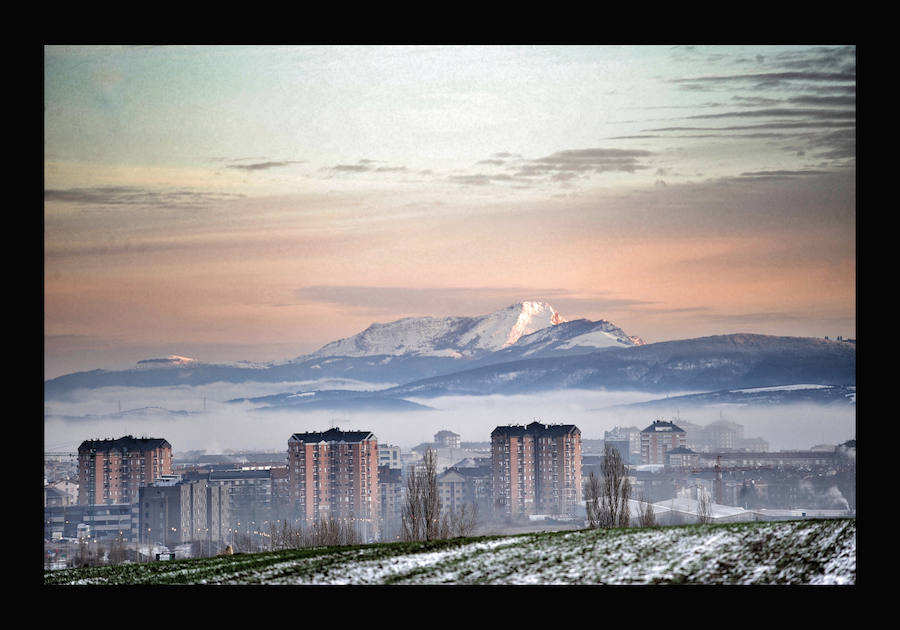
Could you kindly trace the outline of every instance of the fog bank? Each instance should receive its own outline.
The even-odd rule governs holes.
[[[641,430],[656,419],[691,422],[702,426],[723,418],[744,425],[744,437],[766,439],[770,450],[808,449],[819,444],[837,444],[855,437],[855,406],[788,405],[759,407],[728,405],[702,407],[664,406],[652,409],[625,406],[658,399],[658,394],[570,390],[519,396],[450,397],[409,400],[434,408],[430,411],[414,412],[263,410],[249,403],[227,403],[232,399],[311,389],[309,383],[263,383],[238,385],[221,383],[197,387],[140,388],[105,388],[79,392],[66,401],[45,401],[44,448],[49,451],[74,451],[83,440],[121,437],[127,435],[167,438],[176,453],[189,450],[203,450],[212,453],[234,450],[282,451],[287,449],[287,440],[294,432],[321,431],[336,426],[346,430],[370,430],[383,442],[407,448],[433,440],[435,432],[446,429],[459,434],[463,442],[488,442],[495,426],[533,422],[576,424],[585,439],[602,439],[605,432],[617,426],[634,426]],[[343,382],[344,389],[363,389]]]

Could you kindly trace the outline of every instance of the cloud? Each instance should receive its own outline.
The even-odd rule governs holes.
[[[448,176],[449,181],[456,183],[468,185],[476,185],[481,186],[496,182],[513,182],[515,178],[507,174],[494,174],[492,175],[480,173],[474,174]]]
[[[122,205],[139,206],[184,207],[202,205],[244,197],[240,194],[183,190],[165,190],[161,191],[129,186],[107,186],[107,187],[52,189],[44,190],[44,202],[56,202],[113,206]]]
[[[738,118],[757,117],[801,117],[816,120],[851,120],[855,118],[855,112],[848,112],[844,110],[826,109],[772,108],[756,110],[746,110],[732,111],[713,114],[699,114],[686,117],[688,119]]]
[[[273,168],[277,168],[295,164],[304,163],[301,161],[266,161],[247,164],[232,164],[227,166],[227,168],[248,171],[268,170]]]
[[[641,164],[638,159],[652,155],[650,151],[604,148],[592,148],[560,151],[544,157],[531,160],[528,165],[537,171],[542,169],[548,171],[577,171],[599,173],[611,171],[619,171],[630,172],[647,167]]]
[[[407,171],[406,166],[375,166],[378,161],[364,158],[353,164],[338,164],[324,170],[326,170],[337,173],[366,173],[370,172],[381,173],[402,173]]]
[[[786,71],[784,72],[775,72],[705,76],[689,78],[670,79],[670,82],[689,89],[703,89],[712,84],[752,83],[754,88],[775,87],[787,82],[809,82],[850,83],[855,81],[855,72],[846,71],[828,72],[804,71]]]
[[[780,170],[762,171],[744,172],[739,175],[743,178],[751,178],[755,180],[770,179],[780,180],[790,178],[815,176],[824,175],[828,175],[829,171],[809,169],[810,170]]]
[[[339,164],[332,167],[331,168],[332,171],[348,172],[367,172],[373,169],[367,164]]]
[[[477,173],[450,176],[448,180],[460,184],[482,186],[494,183],[510,183],[527,186],[542,182],[567,182],[578,177],[586,177],[607,172],[632,172],[649,167],[641,163],[641,159],[652,155],[650,151],[607,148],[561,150],[543,157],[530,159],[519,158],[510,162],[496,158],[497,156],[512,157],[510,153],[495,153],[493,158],[479,161],[478,164],[505,166],[506,172],[489,174]]]

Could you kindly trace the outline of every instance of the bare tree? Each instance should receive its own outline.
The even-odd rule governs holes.
[[[402,513],[403,540],[431,540],[441,537],[440,499],[437,487],[436,454],[434,450],[429,448],[424,455],[421,470],[414,466],[410,468],[407,479],[406,498]]]
[[[697,518],[697,523],[708,523],[712,522],[711,504],[709,495],[704,488],[700,487],[698,489]]]
[[[606,444],[602,469],[602,477],[598,479],[592,472],[584,485],[584,494],[588,519],[590,527],[595,528],[628,527],[630,522],[630,514],[628,502],[631,491],[631,486],[627,474],[624,463],[618,450]]]
[[[116,538],[111,541],[108,553],[109,563],[115,565],[122,564],[127,559],[127,555],[124,535],[120,532]]]
[[[301,524],[284,519],[280,524],[270,523],[269,536],[272,550],[311,547],[351,545],[362,543],[362,538],[354,526],[348,522],[332,517],[319,519],[310,528],[304,528]]]
[[[321,519],[314,524],[309,533],[307,539],[307,546],[333,546],[358,544],[362,541],[358,531],[349,523],[332,517],[328,519]]]
[[[458,509],[451,512],[452,528],[451,536],[468,536],[472,534],[477,526],[478,518],[478,506],[476,502],[471,504],[462,504]]]
[[[403,540],[412,541],[424,539],[424,528],[423,524],[424,519],[423,508],[423,489],[424,483],[421,475],[414,466],[408,470],[405,502],[402,509],[401,518],[402,531],[401,535]]]
[[[464,504],[456,509],[444,508],[441,503],[437,480],[437,469],[436,452],[432,449],[426,449],[421,468],[413,467],[409,470],[407,479],[406,498],[402,511],[402,539],[407,541],[440,539],[455,536],[463,536],[471,534],[477,525],[477,505]]]
[[[643,493],[640,498],[641,508],[638,516],[639,526],[642,527],[653,527],[658,524],[656,518],[652,505]]]
[[[588,525],[592,529],[600,527],[600,512],[601,482],[592,470],[586,481],[585,479],[583,494],[585,498],[585,502]]]

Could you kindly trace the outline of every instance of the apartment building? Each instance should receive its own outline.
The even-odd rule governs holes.
[[[144,543],[175,545],[198,541],[207,544],[210,553],[217,549],[222,543],[232,538],[232,527],[226,486],[210,484],[206,479],[185,480],[179,475],[167,475],[140,489],[137,503],[139,528],[138,541]]]
[[[78,470],[79,480],[78,505],[117,504],[130,504],[137,501],[139,488],[150,484],[160,477],[172,473],[172,446],[163,438],[137,438],[129,435],[118,439],[86,440],[78,448]]]
[[[379,529],[381,540],[386,541],[399,540],[402,532],[402,511],[404,506],[405,486],[401,469],[385,465],[380,465],[378,474],[379,478],[380,522]]]
[[[464,504],[473,504],[474,502],[468,495],[467,479],[454,468],[450,468],[437,475],[436,480],[436,484],[442,508],[449,511],[456,511],[461,509]]]
[[[493,494],[495,513],[499,516],[512,518],[532,514],[546,514],[567,515],[573,513],[577,503],[581,501],[581,432],[575,425],[548,425],[534,422],[528,425],[498,426],[491,434]]]
[[[451,448],[460,448],[461,442],[459,434],[448,430],[441,430],[434,435],[434,442],[438,447]]]
[[[386,466],[398,470],[402,468],[401,451],[400,446],[378,444],[379,463],[379,467]]]
[[[668,465],[667,452],[673,449],[686,448],[686,431],[671,422],[656,420],[641,432],[641,456],[643,464]]]
[[[369,431],[343,431],[336,427],[327,431],[296,433],[288,439],[288,470],[291,499],[297,516],[311,524],[321,520],[335,519],[354,526],[364,541],[377,540],[379,516],[378,451],[377,437]]]
[[[604,445],[608,444],[618,450],[623,460],[627,463],[635,463],[639,460],[641,451],[641,431],[635,427],[622,427],[616,426],[610,431],[604,431]]]
[[[273,519],[273,497],[275,493],[272,468],[265,466],[260,468],[256,467],[235,468],[205,472],[186,472],[181,475],[185,481],[204,480],[212,486],[223,486],[226,491],[229,512],[234,523],[254,523],[261,524]]]

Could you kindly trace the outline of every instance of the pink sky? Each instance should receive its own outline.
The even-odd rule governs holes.
[[[164,47],[160,50],[48,49],[45,76],[45,376],[131,364],[140,359],[178,354],[206,361],[289,359],[380,322],[411,316],[480,315],[522,300],[546,300],[566,318],[606,319],[649,342],[735,332],[806,336],[855,336],[855,50],[813,47],[609,50],[603,47],[545,49],[376,49],[364,61],[397,83],[397,97],[361,70],[344,84],[310,84],[307,102],[284,86],[353,65],[353,49],[290,49],[297,62],[287,70],[274,49]],[[448,79],[415,61],[428,52],[438,61],[477,52],[484,58],[504,54],[527,70],[497,93],[478,75]],[[203,63],[261,64],[265,73],[183,82]],[[565,92],[567,76],[582,86],[593,68],[612,67],[613,61],[641,76]],[[227,109],[253,89],[263,95],[244,104],[265,109],[258,119],[245,110],[246,128]],[[653,84],[667,89],[654,104],[633,98]],[[779,77],[769,90],[747,85],[750,75]],[[563,63],[558,95],[543,84]],[[790,84],[783,73],[802,64],[809,74]],[[514,87],[541,107],[509,97]],[[167,84],[157,74],[157,67],[175,73]],[[671,60],[672,67],[649,64],[651,57]],[[165,98],[172,85],[180,86],[179,99]],[[370,100],[341,100],[361,92]],[[682,89],[688,79],[702,90]]]

